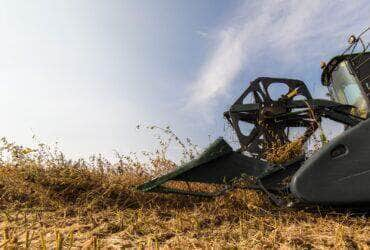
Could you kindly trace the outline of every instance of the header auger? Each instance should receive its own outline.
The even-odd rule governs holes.
[[[274,203],[280,206],[287,205],[286,196],[293,202],[307,203],[323,205],[353,205],[370,203],[370,121],[369,117],[370,103],[370,52],[362,37],[369,28],[357,37],[352,35],[349,40],[350,45],[343,54],[332,58],[327,64],[322,63],[321,83],[328,87],[330,100],[313,99],[304,82],[294,79],[260,77],[251,82],[246,90],[224,114],[237,136],[241,148],[235,151],[221,137],[213,143],[196,159],[165,175],[138,186],[139,190],[146,192],[160,192],[212,197],[220,195],[233,188],[257,189],[267,194]],[[322,118],[327,118],[345,125],[345,131],[325,145],[309,158],[304,153],[287,162],[276,164],[267,163],[265,155],[267,150],[277,144],[282,145],[289,143],[291,139],[291,131],[298,128],[301,132],[300,143],[305,143],[318,128]],[[212,193],[165,187],[167,181],[179,181],[218,184],[224,188]],[[286,93],[274,98],[276,88],[286,89]]]

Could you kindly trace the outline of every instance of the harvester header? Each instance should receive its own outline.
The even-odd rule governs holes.
[[[199,157],[167,174],[136,187],[141,191],[171,193],[211,197],[221,195],[233,188],[256,189],[266,193],[273,203],[280,206],[298,203],[349,205],[370,203],[370,132],[369,110],[370,106],[370,59],[369,44],[364,43],[363,36],[369,28],[356,37],[352,35],[349,40],[350,45],[342,54],[334,57],[327,63],[321,63],[322,70],[321,84],[328,87],[330,100],[314,99],[303,81],[295,79],[282,78],[260,77],[250,82],[249,86],[223,114],[235,132],[241,147],[234,151],[224,139],[220,138],[210,145]],[[266,153],[277,145],[287,145],[292,143],[292,131],[300,131],[299,142],[303,145],[315,132],[320,126],[323,117],[345,125],[344,132],[326,144],[309,158],[303,151],[286,161],[272,163],[267,160]],[[189,189],[179,189],[166,186],[169,181],[195,182],[220,185],[220,190],[213,192],[193,191]],[[273,92],[277,88],[286,89],[286,93],[276,97]]]

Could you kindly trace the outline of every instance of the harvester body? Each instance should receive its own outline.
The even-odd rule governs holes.
[[[305,83],[299,80],[293,79],[262,77],[255,79],[224,115],[234,130],[241,148],[235,150],[221,137],[213,143],[196,159],[165,175],[138,186],[139,191],[171,193],[211,197],[221,195],[234,188],[257,189],[267,194],[274,203],[280,206],[287,205],[287,200],[304,203],[338,205],[350,205],[370,203],[370,120],[368,115],[370,108],[370,53],[365,45],[360,53],[353,53],[354,48],[362,41],[360,36],[353,38],[349,50],[353,52],[334,57],[328,64],[323,65],[322,84],[328,87],[330,100],[313,99]],[[291,143],[291,131],[298,128],[301,132],[300,141],[303,145],[320,126],[321,118],[327,118],[345,125],[345,131],[329,142],[324,144],[322,148],[309,157],[302,153],[285,162],[273,163],[266,161],[266,152],[274,146]],[[212,192],[193,191],[189,189],[179,189],[166,186],[168,181],[178,181],[217,184],[222,187],[218,191]],[[287,92],[274,99],[271,87],[271,86],[285,86]]]

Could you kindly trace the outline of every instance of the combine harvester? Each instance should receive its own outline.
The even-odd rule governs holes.
[[[221,137],[212,143],[199,157],[167,174],[140,185],[138,189],[145,192],[157,192],[212,197],[221,195],[230,189],[239,188],[261,190],[278,206],[284,206],[300,203],[323,205],[358,205],[370,203],[370,123],[369,115],[370,105],[370,57],[369,44],[365,44],[362,38],[369,28],[357,37],[353,35],[349,38],[349,46],[342,54],[331,59],[327,64],[322,63],[321,83],[329,89],[330,100],[313,99],[304,82],[294,79],[262,77],[255,79],[224,115],[236,133],[241,147],[235,151]],[[302,155],[288,162],[281,164],[268,164],[264,156],[266,149],[276,144],[290,143],[290,131],[299,128],[303,133],[301,138],[303,142],[307,141],[317,129],[323,117],[345,125],[345,131],[329,142],[311,156]],[[218,192],[205,192],[171,188],[165,185],[168,181],[178,181],[217,184],[223,187]],[[274,99],[270,89],[272,85],[288,89],[286,93]],[[247,134],[243,129],[246,123],[253,127]]]

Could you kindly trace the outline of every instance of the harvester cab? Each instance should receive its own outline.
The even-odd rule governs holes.
[[[356,107],[356,115],[361,117],[366,118],[369,110],[370,80],[370,54],[364,53],[359,55],[357,54],[344,55],[333,58],[325,68],[322,77],[322,83],[328,87],[330,96],[332,100],[345,105],[351,105]]]
[[[228,191],[236,188],[260,190],[266,194],[272,202],[279,206],[283,206],[293,202],[317,204],[348,205],[370,203],[370,136],[369,102],[370,88],[370,54],[367,50],[369,45],[364,43],[362,36],[369,28],[357,37],[351,36],[349,40],[350,45],[343,54],[333,58],[327,63],[321,63],[322,70],[321,83],[328,87],[330,100],[320,99],[313,99],[305,83],[296,79],[260,77],[251,82],[249,86],[224,114],[224,116],[235,132],[241,148],[235,150],[222,138],[217,139],[197,158],[164,175],[149,181],[137,187],[140,191],[151,192],[172,193],[190,195],[212,197],[221,195]],[[302,147],[320,126],[323,117],[344,124],[346,129],[339,135],[309,157],[305,153]],[[217,191],[211,192],[190,189],[190,182],[215,184],[220,187]],[[286,153],[278,152],[275,160],[269,159],[270,150],[288,146],[289,150],[296,153],[287,152],[288,157],[281,157]],[[184,182],[188,185],[176,186],[167,184],[173,181]],[[285,89],[284,93],[276,95],[276,89]],[[293,141],[293,131],[296,139]],[[355,53],[356,48],[361,50]],[[297,130],[299,135],[297,140]]]

